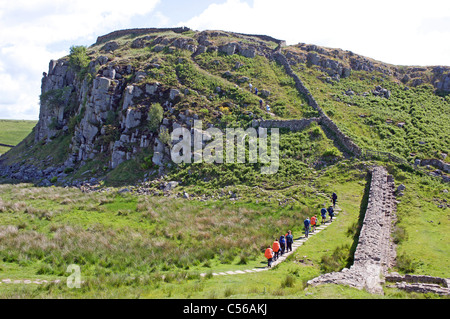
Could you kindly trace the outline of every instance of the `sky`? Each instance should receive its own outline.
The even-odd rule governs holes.
[[[210,0],[4,0],[0,0],[0,119],[22,119],[37,120],[39,115],[39,100],[42,72],[48,72],[49,61],[67,55],[72,45],[92,45],[97,37],[116,30],[131,28],[186,26],[195,30],[221,30],[252,34],[263,34],[287,41],[288,45],[305,43],[346,50],[388,63],[400,65],[450,65],[450,0],[415,1],[389,0],[368,1],[354,0]]]

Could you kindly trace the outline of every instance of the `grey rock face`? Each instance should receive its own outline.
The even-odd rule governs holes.
[[[139,109],[129,108],[127,110],[124,126],[126,132],[132,128],[136,127],[136,126],[140,125],[141,121],[142,115],[141,111]]]

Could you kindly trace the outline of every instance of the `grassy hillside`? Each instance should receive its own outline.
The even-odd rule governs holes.
[[[450,139],[447,133],[449,129],[450,117],[450,96],[443,97],[435,95],[431,85],[425,84],[410,88],[391,77],[375,72],[353,71],[349,78],[343,78],[339,81],[326,81],[326,76],[314,67],[298,66],[295,71],[309,89],[322,108],[335,123],[362,148],[391,152],[410,161],[427,158],[441,158],[442,153],[449,154]],[[372,93],[378,86],[390,91],[390,97],[376,96]]]
[[[68,167],[50,182],[55,186],[41,187],[0,178],[0,279],[60,279],[62,284],[26,285],[0,285],[0,297],[31,298],[136,298],[438,298],[433,295],[409,294],[393,288],[384,288],[385,297],[338,285],[306,287],[306,282],[324,273],[341,270],[351,265],[362,217],[365,213],[370,169],[375,164],[384,165],[394,177],[397,186],[402,183],[406,186],[403,197],[398,197],[397,221],[393,235],[397,246],[397,266],[391,270],[403,273],[450,277],[449,242],[450,225],[448,184],[403,165],[345,157],[316,122],[298,133],[280,129],[280,164],[277,174],[261,175],[261,163],[164,165],[164,176],[158,176],[158,167],[152,163],[153,144],[113,169],[108,166],[112,156],[106,150],[74,167]],[[180,114],[194,114],[207,123],[219,127],[249,127],[254,119],[300,119],[318,116],[284,68],[265,55],[248,58],[238,54],[229,55],[214,49],[195,56],[190,51],[160,44],[174,40],[194,41],[197,33],[191,31],[181,34],[166,32],[153,34],[151,39],[160,42],[141,47],[134,45],[139,38],[128,34],[115,39],[119,47],[111,51],[101,51],[103,43],[89,47],[89,60],[104,54],[115,67],[134,70],[121,77],[123,87],[131,83],[145,91],[145,85],[157,82],[166,90],[177,89],[180,93],[165,110],[164,119],[178,120]],[[293,68],[323,109],[339,128],[362,148],[389,151],[411,162],[416,158],[442,158],[449,153],[449,95],[437,96],[429,84],[407,87],[392,76],[377,72],[352,71],[349,77],[334,80],[318,68],[304,63],[297,63]],[[31,164],[39,169],[61,165],[66,160],[74,141],[71,134],[84,116],[70,110],[68,130],[62,130],[49,142],[43,140],[35,145],[31,131],[36,122],[0,121],[0,143],[16,144],[25,138],[24,142],[5,155],[5,164]],[[213,272],[265,267],[264,249],[277,237],[291,229],[296,237],[302,236],[304,219],[316,214],[327,204],[332,191],[339,195],[338,206],[343,209],[336,222],[301,246],[288,260],[270,271],[234,276],[212,276]],[[105,150],[120,136],[120,124],[116,117],[123,110],[109,111],[105,131],[94,145]],[[81,289],[70,289],[65,284],[69,264],[80,265],[84,283]],[[234,41],[255,43],[252,37],[239,37],[232,33],[209,38],[216,47]],[[93,178],[99,182],[94,193],[67,186],[71,181],[87,181]],[[144,109],[153,103],[164,103],[162,94],[134,98],[134,103]],[[379,86],[390,91],[390,97],[374,96],[373,91]],[[274,50],[278,43],[257,39],[259,45]],[[163,190],[169,181],[180,182],[172,191]],[[259,96],[249,90],[251,84],[259,89]],[[84,70],[87,78],[97,76]],[[140,80],[134,81],[137,72],[141,72]],[[266,111],[265,104],[271,105],[271,112]]]
[[[13,185],[7,184],[1,185],[0,220],[0,236],[3,249],[0,253],[0,279],[61,279],[64,283],[59,285],[25,286],[1,285],[0,293],[4,297],[70,297],[80,298],[98,297],[191,298],[336,298],[338,288],[340,298],[377,298],[365,292],[346,287],[326,286],[304,289],[306,281],[326,272],[339,270],[350,265],[357,227],[367,183],[367,163],[353,164],[347,160],[326,170],[292,188],[295,194],[300,194],[309,186],[312,191],[281,206],[279,202],[286,190],[237,187],[238,200],[230,200],[229,196],[203,199],[197,195],[195,200],[178,199],[174,196],[140,196],[110,188],[107,192],[83,193],[77,189],[50,188],[45,190],[25,184]],[[447,211],[437,207],[436,202],[450,199],[443,191],[446,185],[430,178],[403,171],[392,165],[390,169],[397,181],[408,186],[399,206],[398,238],[400,261],[397,271],[446,277],[450,276],[446,233],[450,231]],[[337,221],[298,249],[287,261],[269,272],[231,276],[201,277],[200,273],[248,269],[265,266],[264,249],[278,235],[292,228],[295,238],[302,234],[302,222],[305,217],[317,213],[328,199],[314,194],[336,191],[339,195],[339,205],[343,210]],[[69,289],[65,284],[67,264],[79,264],[85,284],[79,289]],[[391,288],[385,288],[385,298],[419,298],[417,294],[407,294]],[[190,192],[190,187],[178,189]]]
[[[10,145],[16,145],[24,139],[31,131],[36,124],[38,121],[17,120],[0,120],[0,143]],[[0,146],[0,154],[6,153],[11,148],[7,147]]]

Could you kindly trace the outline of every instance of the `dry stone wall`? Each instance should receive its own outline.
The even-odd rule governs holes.
[[[309,126],[312,122],[316,122],[318,123],[320,122],[320,118],[306,118],[308,119],[294,120],[255,120],[252,122],[252,126],[254,127],[271,128],[286,128],[290,130],[291,131],[299,131],[303,130]]]
[[[309,105],[319,112],[320,119],[319,123],[324,129],[326,133],[328,133],[346,153],[356,156],[361,156],[361,149],[346,135],[341,131],[338,127],[325,113],[318,104],[310,92],[305,86],[301,80],[294,72],[290,66],[288,61],[286,57],[278,50],[273,54],[273,58],[279,63],[283,65],[288,75],[289,75],[294,79],[295,83],[296,89],[306,97]]]
[[[308,281],[308,284],[314,286],[329,283],[348,285],[360,289],[365,289],[371,293],[382,294],[382,276],[392,264],[395,259],[395,247],[392,242],[390,234],[391,234],[392,217],[395,216],[396,208],[394,193],[394,182],[392,176],[389,175],[384,167],[376,167],[373,169],[367,208],[358,243],[354,256],[354,263],[350,268],[346,268],[340,272],[336,272],[328,273]]]

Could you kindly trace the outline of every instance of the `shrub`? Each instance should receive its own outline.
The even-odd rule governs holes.
[[[335,147],[330,147],[332,148],[327,148],[323,154],[322,155],[322,156],[327,157],[339,157],[341,154],[339,150]]]
[[[87,54],[87,50],[85,46],[71,46],[70,49],[69,60],[69,64],[71,68],[75,71],[80,78],[82,78],[86,75],[87,71],[87,68],[89,64],[90,60],[89,56]]]
[[[148,125],[149,129],[153,132],[156,132],[163,118],[163,115],[164,111],[162,107],[159,103],[154,103],[150,108],[148,115]]]
[[[409,257],[405,254],[400,254],[402,255],[397,256],[396,263],[397,263],[397,267],[401,272],[408,273],[412,273],[415,271],[417,263],[415,262]]]
[[[281,288],[292,287],[294,286],[295,282],[295,277],[291,275],[287,275],[281,284]]]
[[[322,256],[321,261],[321,270],[325,273],[337,271],[340,271],[346,266],[349,256],[348,257],[349,252],[349,246],[347,245],[342,245],[344,246],[337,247],[333,252],[331,256],[326,255]]]
[[[62,105],[67,105],[70,99],[70,94],[71,96],[72,89],[70,86],[66,86],[66,87],[59,89],[50,90],[40,95],[40,104],[44,104],[53,109],[58,107]]]
[[[168,129],[163,127],[160,131],[159,136],[160,141],[164,144],[171,146],[171,137]]]
[[[71,167],[67,167],[64,169],[64,173],[67,174],[68,174],[74,171],[75,170]]]

